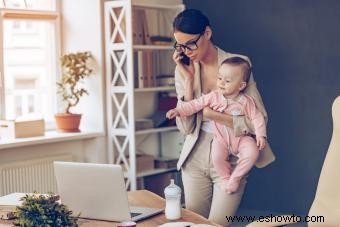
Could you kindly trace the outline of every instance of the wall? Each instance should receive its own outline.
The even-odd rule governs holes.
[[[248,179],[248,185],[241,208],[307,213],[313,200],[319,175],[330,139],[332,126],[331,115],[331,104],[335,97],[340,95],[340,79],[338,66],[340,59],[340,28],[338,24],[340,17],[340,2],[335,0],[299,0],[272,1],[264,0],[241,0],[237,1],[225,0],[211,0],[207,5],[205,1],[185,0],[186,8],[196,8],[202,10],[210,19],[214,32],[213,36],[216,44],[227,51],[244,54],[252,59],[255,78],[269,114],[269,140],[278,159],[275,163],[264,169],[255,169]]]
[[[86,88],[89,92],[89,94],[82,97],[76,109],[77,112],[84,113],[81,128],[83,129],[103,131],[105,119],[104,110],[105,79],[104,70],[104,57],[103,16],[103,2],[100,0],[64,0],[61,4],[61,9],[63,17],[62,22],[62,33],[63,31],[62,47],[63,53],[82,51],[90,51],[95,59],[94,68],[94,75],[86,79],[85,84]]]
[[[45,144],[33,145],[21,147],[2,149],[0,151],[0,165],[3,164],[15,162],[17,161],[28,160],[61,155],[66,154],[71,154],[74,160],[80,162],[94,162],[100,163],[106,160],[106,155],[105,150],[102,144],[105,144],[105,139],[102,137],[93,138],[80,140],[74,140],[61,142],[57,142]]]

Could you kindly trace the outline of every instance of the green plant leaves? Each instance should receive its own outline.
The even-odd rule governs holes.
[[[76,106],[79,102],[80,98],[85,94],[89,94],[87,90],[86,90],[80,86],[80,82],[93,73],[93,69],[88,67],[87,62],[92,57],[91,53],[87,51],[88,52],[83,52],[71,53],[62,55],[60,59],[62,75],[60,82],[57,82],[58,89],[58,93],[62,95],[63,100],[67,102],[68,104],[65,111],[66,113],[70,113],[70,108]]]
[[[26,196],[21,199],[23,201],[22,205],[16,208],[15,215],[17,219],[14,224],[16,226],[33,227],[49,227],[47,226],[56,227],[63,227],[65,226],[74,227],[78,226],[77,222],[78,218],[76,217],[71,217],[72,211],[69,211],[65,205],[58,203],[59,198],[60,197],[52,194],[47,195],[31,194],[26,194]]]

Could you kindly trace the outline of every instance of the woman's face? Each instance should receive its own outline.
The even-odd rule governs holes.
[[[206,52],[208,40],[206,34],[207,33],[197,34],[189,34],[178,31],[174,32],[174,37],[176,41],[176,46],[181,46],[184,51],[185,55],[186,55],[193,61],[197,62],[201,60],[204,56]]]

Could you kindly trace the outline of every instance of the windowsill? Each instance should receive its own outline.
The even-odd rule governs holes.
[[[30,145],[35,145],[49,143],[60,142],[74,140],[90,139],[93,138],[105,136],[105,132],[91,132],[67,133],[59,133],[55,131],[47,131],[49,132],[45,132],[45,136],[33,137],[26,138],[14,139],[9,140],[0,138],[0,150],[3,149],[9,148],[20,147]]]

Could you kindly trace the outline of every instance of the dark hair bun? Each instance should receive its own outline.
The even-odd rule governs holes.
[[[200,34],[204,32],[207,26],[211,26],[210,25],[208,18],[200,11],[195,9],[186,9],[178,14],[175,19],[174,18],[173,25],[174,31],[178,31],[189,34]]]

